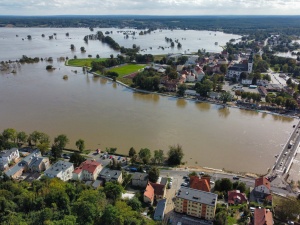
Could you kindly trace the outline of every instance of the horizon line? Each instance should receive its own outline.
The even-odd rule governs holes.
[[[270,14],[271,15],[265,14],[259,14],[249,15],[233,14],[229,15],[229,14],[218,15],[214,14],[200,15],[163,15],[143,14],[103,14],[99,15],[95,14],[87,15],[89,14],[63,14],[57,15],[53,14],[49,15],[19,15],[9,14],[5,15],[1,14],[0,17],[10,16],[17,17],[38,17],[61,16],[142,16],[161,17],[171,17],[169,16],[176,17],[201,17],[211,16],[215,17],[222,16],[228,16],[226,17],[232,16],[236,16],[247,17],[252,16],[277,17],[285,16],[290,17],[300,16],[299,14],[292,14],[294,15],[288,14],[290,15],[284,14],[280,15]]]

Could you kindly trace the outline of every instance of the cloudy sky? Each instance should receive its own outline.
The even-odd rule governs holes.
[[[300,0],[0,0],[0,15],[113,15],[117,14],[126,15],[300,15]]]

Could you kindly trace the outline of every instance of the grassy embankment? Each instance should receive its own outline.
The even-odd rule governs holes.
[[[107,71],[110,71],[118,73],[120,75],[117,78],[117,80],[128,85],[131,85],[132,83],[132,79],[126,78],[123,77],[130,74],[131,74],[138,71],[146,66],[143,64],[129,64],[122,66],[113,68]]]
[[[145,67],[145,64],[126,64],[128,65],[120,66],[108,70],[107,71],[117,72],[119,75],[117,79],[119,81],[128,85],[130,85],[132,84],[132,80],[124,77],[125,76],[133,73],[136,72]],[[71,59],[68,61],[68,65],[70,66],[81,67],[86,66],[91,67],[91,63],[94,61],[98,62],[106,60],[106,58],[102,58],[98,59],[94,58],[87,58],[83,59]],[[97,71],[95,72],[101,74],[100,71]]]
[[[105,58],[98,58],[100,59],[94,58],[86,58],[82,59],[72,59],[68,60],[68,65],[70,66],[79,67],[88,66],[86,67],[91,67],[91,63],[94,61],[97,62],[104,61],[107,59]]]

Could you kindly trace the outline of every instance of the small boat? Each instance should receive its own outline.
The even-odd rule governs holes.
[[[215,45],[218,45],[218,42],[215,42]]]

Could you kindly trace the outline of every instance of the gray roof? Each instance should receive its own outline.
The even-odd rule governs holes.
[[[39,156],[40,155],[40,151],[38,150],[36,150],[27,156],[20,162],[15,165],[4,173],[9,177],[12,176],[21,169],[24,169],[25,165],[29,165],[32,160],[35,156]]]
[[[62,171],[64,171],[73,166],[73,163],[67,162],[61,160],[57,162],[53,165],[53,166],[49,168],[44,172],[46,176],[46,174],[47,174],[51,175],[55,177],[56,176]]]
[[[117,180],[120,176],[122,172],[118,170],[112,170],[108,168],[104,168],[100,173],[100,177],[101,177],[105,179],[109,178],[110,179]]]
[[[27,163],[29,165],[33,158],[36,157],[41,156],[41,154],[39,150],[37,149],[35,150],[23,159],[22,162]]]
[[[4,173],[9,177],[13,176],[13,175],[19,171],[20,169],[24,169],[25,165],[24,163],[20,162],[18,163]]]
[[[132,180],[139,180],[143,181],[148,180],[148,174],[146,173],[135,172],[133,175]]]
[[[166,177],[162,177],[160,183],[160,184],[165,185],[167,185],[168,179]]]
[[[14,152],[18,151],[18,149],[16,148],[12,148],[9,150],[5,150],[2,152],[1,152],[0,156],[3,157],[8,157]]]
[[[44,159],[44,157],[33,157],[32,161],[30,162],[29,167],[31,167],[31,168],[35,166],[37,166],[38,167]]]
[[[247,72],[248,70],[248,65],[246,64],[234,64],[234,65],[228,68],[228,70],[235,71],[243,71]]]
[[[217,194],[216,194],[209,192],[202,191],[195,189],[185,187],[181,187],[178,192],[176,196],[176,197],[184,199],[195,202],[212,206],[215,206],[217,202]]]
[[[154,216],[154,220],[157,219],[161,219],[162,221],[163,217],[166,204],[166,200],[168,199],[163,199],[161,200],[157,203],[157,206],[155,210]]]

